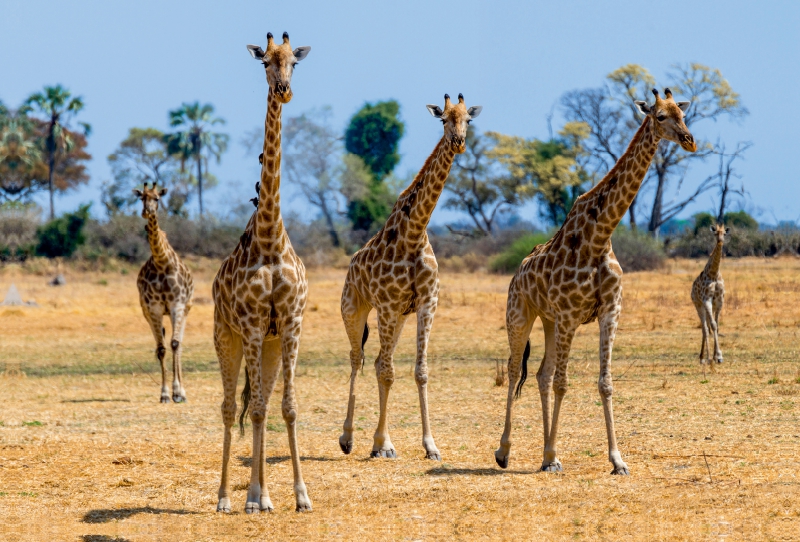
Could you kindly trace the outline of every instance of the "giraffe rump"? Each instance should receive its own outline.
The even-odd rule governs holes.
[[[522,360],[522,370],[520,379],[516,387],[515,394],[515,399],[519,399],[521,395],[522,388],[527,379],[527,372],[528,374],[527,364],[530,354],[530,339],[528,339],[523,355]]]

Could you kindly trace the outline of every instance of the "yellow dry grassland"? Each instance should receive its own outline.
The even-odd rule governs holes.
[[[234,514],[215,514],[222,448],[221,389],[211,335],[213,306],[210,290],[216,262],[191,261],[196,283],[195,305],[189,315],[184,349],[186,404],[159,404],[160,378],[151,335],[139,308],[133,268],[101,273],[66,269],[67,286],[47,287],[47,277],[12,265],[0,270],[0,297],[14,281],[25,300],[34,298],[40,307],[0,307],[0,481],[0,540],[238,540],[250,535],[269,540],[304,539],[405,540],[439,539],[600,540],[800,540],[800,362],[800,260],[785,258],[723,261],[727,295],[721,323],[724,363],[712,374],[699,366],[700,331],[689,288],[705,261],[674,260],[662,271],[625,275],[625,304],[613,354],[617,439],[632,476],[612,477],[597,386],[598,331],[595,323],[580,328],[571,354],[570,383],[561,418],[558,453],[565,470],[557,474],[537,473],[542,457],[541,411],[535,378],[530,378],[515,409],[512,454],[508,471],[497,468],[493,455],[501,436],[507,390],[494,385],[495,362],[508,357],[503,313],[509,276],[441,273],[442,293],[429,347],[431,425],[443,462],[424,460],[417,391],[413,376],[415,325],[409,320],[396,355],[397,375],[390,397],[390,430],[399,459],[369,459],[378,401],[374,370],[369,362],[358,382],[355,447],[351,456],[342,455],[337,441],[346,411],[349,373],[348,346],[339,315],[339,297],[345,273],[343,269],[310,269],[310,295],[296,380],[300,409],[299,436],[304,474],[314,509],[310,514],[295,514],[288,446],[280,410],[280,385],[270,404],[267,437],[268,488],[276,509],[272,514],[244,515],[251,451],[251,434],[233,440],[232,475]],[[539,322],[532,333],[531,374],[536,371],[543,348]],[[366,346],[368,360],[378,355],[377,332]]]

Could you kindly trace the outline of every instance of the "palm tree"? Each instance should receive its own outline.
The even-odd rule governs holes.
[[[45,116],[46,128],[44,146],[47,157],[49,198],[50,202],[50,220],[54,219],[54,187],[53,178],[58,151],[61,149],[68,153],[75,143],[66,128],[71,117],[81,111],[85,105],[81,97],[73,97],[70,91],[59,84],[53,87],[46,86],[43,92],[38,92],[30,95],[25,102],[25,105]],[[83,128],[84,134],[88,136],[92,127],[86,123],[79,123]]]
[[[182,167],[186,160],[194,159],[197,164],[198,196],[200,217],[203,218],[203,186],[202,165],[204,160],[208,171],[208,157],[215,157],[218,164],[222,154],[226,151],[229,138],[227,134],[211,132],[210,128],[217,124],[225,124],[224,118],[214,117],[214,107],[210,104],[201,105],[198,101],[193,103],[183,103],[181,107],[169,112],[171,126],[181,128],[177,132],[165,135],[165,139],[169,152],[181,159]]]

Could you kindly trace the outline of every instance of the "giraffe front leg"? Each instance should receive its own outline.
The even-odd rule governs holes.
[[[363,349],[368,335],[368,328],[366,323],[370,308],[362,302],[354,287],[350,284],[346,283],[343,291],[341,305],[341,312],[350,344],[350,358],[351,370],[349,396],[346,418],[343,425],[343,432],[339,439],[340,447],[345,454],[351,454],[354,443],[354,415],[356,399],[356,381],[359,369],[363,369],[365,358]]]
[[[244,333],[248,334],[243,339],[243,347],[246,364],[247,376],[250,384],[249,407],[253,433],[251,472],[250,483],[245,508],[247,514],[259,513],[261,509],[261,496],[262,492],[261,481],[262,475],[261,464],[264,460],[264,424],[266,416],[266,402],[263,391],[262,376],[262,333],[259,325],[255,325]],[[248,407],[246,399],[243,407],[246,411]]]
[[[718,284],[713,301],[713,314],[714,322],[715,356],[715,360],[718,364],[723,362],[723,357],[719,343],[719,337],[720,315],[724,300],[724,291],[722,286]]]
[[[231,513],[229,480],[229,463],[233,425],[235,421],[236,409],[236,388],[242,354],[241,338],[233,333],[228,325],[220,320],[215,310],[214,335],[214,344],[220,366],[224,395],[221,410],[224,426],[224,433],[221,480],[218,492],[218,499],[217,512]]]
[[[512,282],[512,287],[509,292],[506,322],[510,352],[508,363],[508,390],[504,430],[501,439],[499,448],[494,452],[496,463],[502,468],[507,468],[510,456],[513,406],[515,399],[515,387],[519,387],[521,393],[521,384],[517,385],[521,377],[523,357],[536,316],[530,315],[523,294],[515,290]]]
[[[162,382],[160,401],[162,403],[170,403],[170,397],[169,389],[167,385],[167,371],[165,363],[165,359],[166,349],[164,345],[164,332],[163,323],[164,309],[162,305],[156,303],[146,304],[143,301],[142,306],[143,312],[149,324],[156,343],[156,347],[155,354],[161,368]]]
[[[708,332],[707,329],[707,320],[705,308],[702,304],[697,304],[696,309],[701,322],[701,329],[702,333],[701,344],[701,348],[699,356],[700,362],[701,365],[706,363],[707,341]]]
[[[428,376],[427,363],[427,350],[430,333],[437,305],[437,299],[435,298],[428,303],[419,308],[417,314],[417,356],[415,368],[415,377],[419,395],[423,437],[422,443],[426,453],[426,459],[441,461],[441,456],[432,436],[429,419],[427,389]]]
[[[181,357],[183,337],[186,323],[187,313],[184,305],[176,305],[171,309],[172,334],[171,347],[173,355],[173,369],[172,400],[176,403],[186,402],[186,394],[183,386]]]
[[[613,346],[620,312],[617,304],[614,310],[600,316],[599,320],[600,334],[600,370],[598,382],[598,389],[602,400],[608,441],[609,459],[613,466],[612,475],[628,475],[630,470],[622,458],[617,445],[614,422],[612,397],[613,391],[613,386],[610,366]]]
[[[269,401],[274,390],[282,364],[281,341],[274,339],[268,341],[264,341],[262,345],[262,388],[265,398],[266,409],[268,410],[269,406]],[[265,443],[266,427],[262,434],[262,444],[261,451],[262,459],[259,464],[259,483],[261,490],[259,502],[260,511],[272,512],[274,508],[270,498],[266,483],[265,458]]]
[[[396,458],[397,454],[389,436],[388,427],[388,402],[389,392],[394,380],[395,371],[393,363],[393,353],[407,316],[397,315],[386,309],[378,310],[378,328],[381,346],[379,355],[375,365],[379,391],[379,406],[380,410],[378,426],[373,439],[373,446],[370,457]]]
[[[296,318],[284,326],[282,341],[282,351],[284,386],[282,406],[282,414],[287,428],[294,480],[294,489],[296,500],[296,512],[312,511],[312,503],[307,493],[307,489],[302,476],[296,426],[298,413],[298,407],[295,395],[294,382],[294,375],[299,349],[299,340],[301,332],[301,319]]]
[[[556,365],[555,330],[555,326],[554,322],[548,320],[542,319],[543,328],[545,339],[545,352],[543,356],[542,362],[536,376],[540,394],[540,399],[542,412],[543,432],[543,441],[546,445],[550,437],[551,428],[552,400],[554,375]],[[554,471],[558,472],[562,470],[562,466],[560,462],[555,456],[551,458],[545,458],[548,462],[548,469],[543,468],[542,470]]]
[[[568,376],[567,372],[570,350],[575,331],[575,324],[571,322],[557,321],[555,325],[554,339],[555,349],[555,370],[553,376],[553,382],[554,400],[552,416],[550,423],[549,432],[546,439],[543,454],[543,461],[541,469],[544,472],[558,472],[562,471],[562,465],[557,456],[557,436],[560,411],[563,400],[568,388]]]

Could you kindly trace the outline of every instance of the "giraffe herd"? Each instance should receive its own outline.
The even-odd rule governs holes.
[[[495,458],[500,468],[508,467],[511,443],[512,410],[526,380],[532,327],[538,317],[544,330],[544,355],[536,375],[541,400],[544,442],[542,472],[562,471],[556,444],[560,409],[568,387],[567,369],[572,341],[578,326],[597,320],[600,331],[598,386],[605,418],[611,474],[630,474],[616,443],[612,399],[611,355],[622,305],[622,269],[612,250],[611,235],[634,200],[661,139],[676,143],[689,153],[698,148],[683,119],[690,102],[676,102],[668,88],[664,98],[654,89],[655,103],[635,102],[644,119],[624,154],[598,184],[576,200],[563,225],[548,243],[534,247],[510,282],[505,323],[510,348],[505,426]],[[266,51],[253,44],[246,48],[264,66],[268,89],[260,181],[256,186],[255,210],[234,251],[223,261],[213,283],[214,316],[213,337],[225,393],[221,408],[224,429],[222,463],[217,512],[231,512],[229,471],[232,431],[237,416],[236,390],[242,357],[245,361],[245,380],[239,424],[244,432],[244,417],[249,413],[253,431],[251,474],[245,508],[246,514],[273,510],[265,479],[265,424],[268,402],[281,373],[283,377],[282,415],[288,431],[297,512],[313,509],[302,475],[297,435],[298,405],[295,395],[294,378],[308,288],[304,265],[293,249],[280,213],[281,108],[292,100],[291,80],[295,65],[308,55],[310,47],[291,48],[287,32],[279,45],[269,33]],[[417,314],[417,350],[414,374],[419,394],[423,446],[427,459],[442,460],[429,427],[427,349],[439,294],[438,266],[426,230],[456,155],[465,151],[467,125],[482,112],[480,106],[467,107],[462,94],[454,104],[446,94],[443,108],[428,104],[429,113],[442,122],[444,134],[410,185],[400,194],[384,226],[352,257],[341,296],[341,315],[350,344],[350,384],[346,415],[339,444],[345,455],[353,451],[357,375],[365,365],[364,346],[369,336],[368,315],[375,308],[380,348],[375,364],[380,410],[370,457],[397,458],[397,453],[389,437],[388,402],[395,374],[393,354],[407,318]],[[142,309],[156,339],[156,355],[162,367],[161,402],[186,402],[181,369],[181,343],[193,292],[192,277],[159,228],[157,216],[159,200],[167,191],[154,185],[133,191],[141,200],[152,257],[144,264],[137,281]],[[707,266],[692,286],[691,297],[700,318],[703,336],[700,360],[712,362],[707,335],[714,336],[713,362],[722,363],[718,337],[719,316],[725,292],[719,269],[726,227],[714,226],[717,243]],[[173,381],[171,397],[167,386],[163,318],[167,314],[172,322]]]

